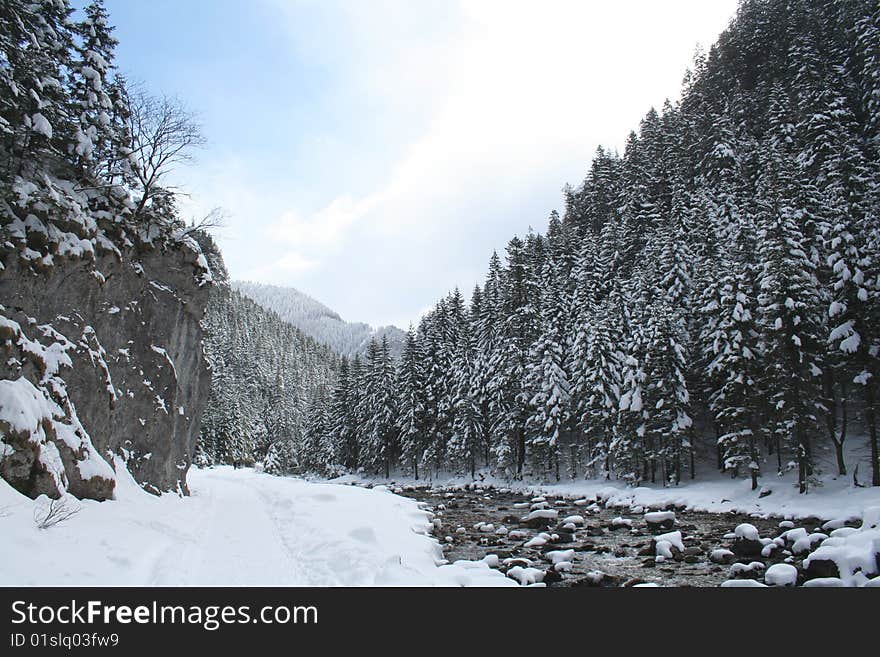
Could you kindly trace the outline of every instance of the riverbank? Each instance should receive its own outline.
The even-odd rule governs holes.
[[[880,505],[880,487],[856,487],[849,476],[825,475],[817,478],[817,484],[806,494],[799,494],[794,473],[763,477],[757,490],[751,490],[750,481],[712,474],[704,475],[697,481],[686,481],[677,486],[647,485],[632,487],[623,482],[600,480],[572,480],[550,483],[509,480],[478,473],[477,478],[450,476],[435,476],[430,481],[416,480],[410,477],[394,477],[388,480],[360,475],[347,475],[331,480],[335,482],[363,485],[386,485],[391,487],[430,486],[452,490],[480,486],[490,486],[532,496],[545,495],[567,499],[593,498],[609,506],[623,508],[639,507],[654,508],[676,507],[683,510],[708,513],[735,513],[794,520],[808,518],[831,520],[860,518],[866,509]]]

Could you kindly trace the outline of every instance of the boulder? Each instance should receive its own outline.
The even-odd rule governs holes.
[[[597,570],[588,572],[584,577],[572,582],[572,587],[617,588],[620,584],[620,578]]]
[[[733,562],[735,555],[731,550],[720,548],[722,549],[716,549],[711,552],[708,559],[713,563],[727,565]]]
[[[644,514],[644,518],[649,530],[654,531],[661,529],[670,529],[674,526],[676,518],[675,513],[671,511],[657,511]]]
[[[731,547],[732,552],[738,557],[745,558],[760,557],[763,547],[764,547],[760,541],[756,539],[737,537],[734,541]]]
[[[810,558],[807,564],[804,574],[806,580],[822,578],[841,578],[838,567],[835,562],[828,559],[820,559]]]

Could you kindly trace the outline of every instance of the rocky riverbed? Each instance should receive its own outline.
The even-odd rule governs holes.
[[[548,496],[534,496],[487,486],[450,489],[408,486],[394,491],[419,501],[433,514],[434,534],[444,547],[444,557],[451,562],[458,560],[483,560],[523,584],[542,583],[548,586],[616,587],[643,584],[665,586],[718,586],[729,579],[764,582],[766,570],[775,564],[789,564],[773,569],[787,583],[801,585],[808,577],[802,562],[833,528],[817,519],[798,520],[797,524],[777,518],[693,512],[679,508],[647,509],[642,507],[608,508],[592,499],[570,499]],[[836,527],[860,525],[858,519],[835,522]],[[835,574],[811,573],[815,577]]]

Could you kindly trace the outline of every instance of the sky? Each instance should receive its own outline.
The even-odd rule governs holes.
[[[682,78],[699,45],[707,49],[734,16],[737,0],[586,0],[530,2],[511,0],[105,0],[120,43],[116,60],[120,70],[155,93],[176,96],[199,115],[208,144],[196,154],[196,163],[173,174],[189,195],[180,202],[184,218],[199,218],[217,206],[228,216],[216,235],[232,277],[295,287],[328,305],[347,320],[406,327],[457,285],[467,294],[484,277],[493,249],[501,253],[511,237],[545,229],[551,209],[562,210],[562,186],[581,182],[598,145],[619,149],[647,111],[679,96]]]

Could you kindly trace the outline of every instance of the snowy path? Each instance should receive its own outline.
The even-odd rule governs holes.
[[[44,530],[36,529],[33,519],[34,502],[22,496],[0,480],[0,585],[367,585],[514,585],[512,581],[482,564],[457,564],[438,567],[439,545],[427,535],[428,517],[414,502],[386,491],[273,477],[248,470],[216,469],[190,471],[191,497],[183,499],[170,495],[157,498],[142,492],[134,483],[121,476],[115,501],[102,503],[83,501],[81,512],[66,522]]]

